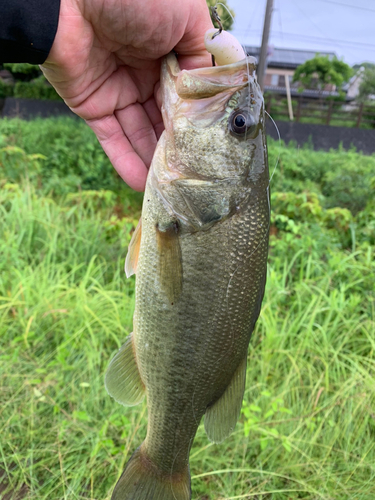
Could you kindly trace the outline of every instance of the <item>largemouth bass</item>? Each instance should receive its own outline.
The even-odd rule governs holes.
[[[187,500],[191,498],[189,466],[189,454],[198,426],[204,414],[206,435],[214,442],[220,442],[232,432],[239,416],[245,385],[247,350],[252,331],[259,315],[265,286],[269,225],[269,183],[263,97],[254,75],[255,61],[252,57],[226,66],[180,71],[176,57],[171,54],[163,61],[161,73],[162,111],[165,129],[158,143],[147,181],[142,213],[142,220],[135,231],[126,260],[127,275],[136,272],[136,301],[132,334],[111,362],[106,377],[107,390],[116,400],[125,405],[135,405],[147,394],[148,418],[147,437],[131,458],[113,493],[112,500]]]

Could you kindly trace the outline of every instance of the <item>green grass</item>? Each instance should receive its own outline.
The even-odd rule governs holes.
[[[28,178],[17,185],[1,181],[0,204],[0,475],[8,492],[22,491],[27,500],[109,500],[111,490],[131,453],[142,441],[146,433],[147,407],[123,408],[105,393],[103,376],[109,361],[131,331],[134,302],[134,279],[126,280],[123,269],[127,246],[140,213],[139,198],[133,198],[119,211],[117,194],[106,191],[53,196],[43,193],[29,159],[25,156],[16,165],[27,164]],[[315,197],[275,193],[274,202],[278,212],[274,215],[266,293],[261,315],[252,339],[248,360],[247,387],[240,421],[231,437],[218,446],[209,442],[201,424],[191,454],[193,500],[265,499],[270,500],[319,499],[372,500],[375,496],[375,283],[375,260],[372,227],[375,212],[371,206],[355,215],[324,210]],[[293,149],[283,151],[285,168]],[[341,153],[331,153],[331,161],[339,161]]]

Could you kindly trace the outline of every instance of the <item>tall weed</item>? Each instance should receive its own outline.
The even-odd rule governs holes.
[[[141,198],[111,183],[112,170],[103,155],[102,186],[94,161],[103,154],[87,135],[87,144],[79,142],[90,132],[75,121],[51,121],[26,123],[6,120],[0,122],[0,406],[0,493],[15,499],[18,491],[28,500],[75,499],[110,499],[110,491],[129,457],[146,435],[146,407],[123,408],[105,393],[103,377],[109,361],[131,331],[134,302],[134,279],[125,279],[123,268],[126,250],[140,214]],[[329,197],[321,192],[328,178],[323,170],[325,160],[330,159],[338,176],[347,156],[343,152],[317,153],[282,147],[282,164],[273,182],[271,233],[267,287],[260,318],[253,334],[248,357],[247,386],[240,420],[230,438],[218,445],[209,442],[201,424],[191,454],[193,499],[222,500],[271,498],[275,500],[308,499],[372,500],[375,496],[375,353],[375,205],[371,196],[359,212],[340,205],[327,209]],[[361,163],[364,173],[370,171],[372,159],[350,152]],[[48,183],[55,174],[59,190]],[[271,159],[280,146],[270,145]],[[90,184],[88,176],[91,169],[96,180]],[[311,164],[311,174],[304,172]]]

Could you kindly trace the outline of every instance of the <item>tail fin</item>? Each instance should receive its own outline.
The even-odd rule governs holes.
[[[188,466],[185,472],[172,474],[164,473],[155,466],[140,447],[134,452],[127,465],[112,494],[111,500],[191,500],[190,476]]]

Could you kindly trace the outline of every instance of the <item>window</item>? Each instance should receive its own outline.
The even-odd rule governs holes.
[[[280,76],[276,74],[272,74],[271,77],[271,85],[274,86],[278,86],[279,77]]]

